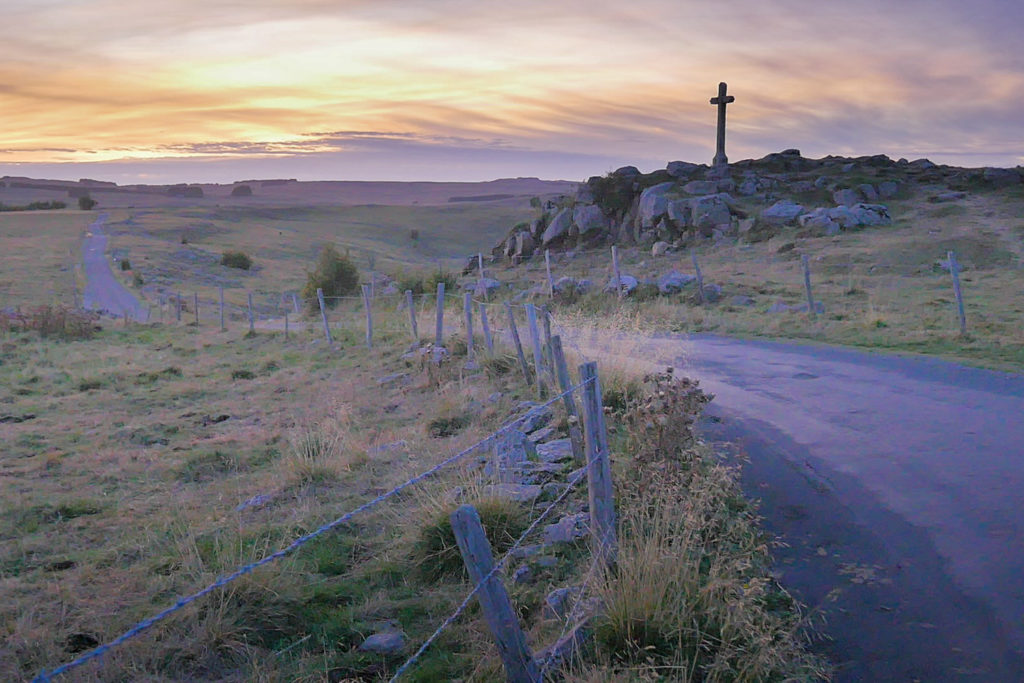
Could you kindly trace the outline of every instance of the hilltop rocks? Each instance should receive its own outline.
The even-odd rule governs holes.
[[[624,294],[629,294],[634,291],[639,284],[637,278],[626,274],[620,274],[619,282],[619,286]],[[612,293],[616,293],[616,284],[614,274],[609,280],[603,290],[605,292]]]
[[[703,235],[708,237],[712,236],[713,230],[715,226],[731,223],[732,212],[730,207],[732,198],[726,193],[710,195],[689,200],[690,216],[690,225],[695,228]]]
[[[866,227],[887,225],[892,222],[887,209],[885,205],[857,203],[852,206],[842,206],[830,208],[817,208],[800,216],[798,220],[801,227],[819,234],[828,235],[836,235],[842,230]]]
[[[675,270],[672,270],[658,278],[658,288],[660,293],[664,295],[676,294],[692,283],[696,281],[696,276],[681,273]]]
[[[575,207],[571,221],[575,225],[579,235],[583,236],[599,231],[607,230],[608,226],[608,221],[599,207],[592,204]]]
[[[567,208],[558,212],[552,219],[550,223],[544,231],[541,238],[543,246],[547,246],[557,239],[564,237],[568,231],[573,219],[573,211]]]
[[[666,193],[674,187],[674,182],[667,182],[656,185],[645,190],[641,194],[638,209],[638,220],[641,228],[650,228],[654,226],[654,221],[667,213],[668,201]]]
[[[801,215],[804,211],[804,207],[787,200],[780,200],[761,213],[761,221],[769,225],[778,227],[795,224],[797,217]]]

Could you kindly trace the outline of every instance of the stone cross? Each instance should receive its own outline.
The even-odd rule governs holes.
[[[727,83],[721,82],[719,86],[718,96],[710,100],[711,105],[717,105],[718,109],[717,136],[717,143],[716,154],[713,161],[713,166],[720,166],[727,165],[728,161],[725,151],[725,139],[726,105],[735,101],[735,97],[726,95],[727,87]]]

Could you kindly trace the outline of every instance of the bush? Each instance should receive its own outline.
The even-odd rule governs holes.
[[[122,271],[131,271],[131,266],[129,259],[121,259],[119,263],[120,269]]]
[[[91,338],[97,329],[99,315],[95,312],[71,309],[67,307],[46,305],[29,309],[27,313],[0,312],[0,329],[7,331],[35,331],[42,337],[55,337],[67,340]]]
[[[79,209],[88,211],[95,207],[98,202],[90,197],[89,195],[85,195],[78,198],[78,203]]]
[[[315,270],[307,274],[307,281],[302,290],[302,298],[308,301],[316,301],[318,288],[322,290],[325,297],[334,297],[350,295],[357,291],[359,283],[359,277],[357,268],[348,258],[331,245],[325,245],[320,252]],[[325,301],[330,306],[333,302]]]
[[[445,292],[452,292],[456,290],[458,283],[458,277],[455,273],[439,269],[427,277],[424,282],[424,292],[429,293],[436,292],[437,284],[441,282],[445,282]]]
[[[222,255],[221,264],[227,267],[245,270],[249,270],[253,263],[251,258],[243,252],[239,251],[225,251]]]

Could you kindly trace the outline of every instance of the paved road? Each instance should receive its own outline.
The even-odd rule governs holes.
[[[85,273],[87,281],[83,298],[83,306],[88,309],[103,311],[122,318],[126,313],[134,320],[144,322],[148,320],[148,309],[143,307],[131,292],[126,289],[114,276],[106,252],[108,237],[103,231],[103,226],[109,215],[104,213],[99,216],[90,226],[88,234],[84,241],[82,250]]]
[[[767,527],[789,545],[775,553],[781,582],[828,621],[823,631],[832,639],[816,646],[836,664],[839,681],[1024,681],[1024,376],[972,369],[936,360],[876,355],[837,348],[695,336],[635,337],[608,344],[581,336],[577,340],[585,352],[600,359],[610,346],[625,349],[630,357],[680,367],[715,396],[703,428],[708,439],[737,445],[749,459],[742,481],[747,492],[760,499]]]

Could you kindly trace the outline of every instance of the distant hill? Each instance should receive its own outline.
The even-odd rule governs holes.
[[[452,202],[520,202],[531,197],[573,193],[579,183],[559,180],[549,181],[533,178],[514,178],[480,182],[299,181],[292,179],[255,179],[226,184],[122,185],[89,179],[73,181],[6,176],[0,179],[0,201],[10,204],[25,204],[35,201],[52,201],[89,195],[98,200],[101,208],[206,205],[265,205],[346,206],[376,204],[398,206],[423,205],[443,205]],[[234,191],[240,185],[251,187],[252,195]]]

